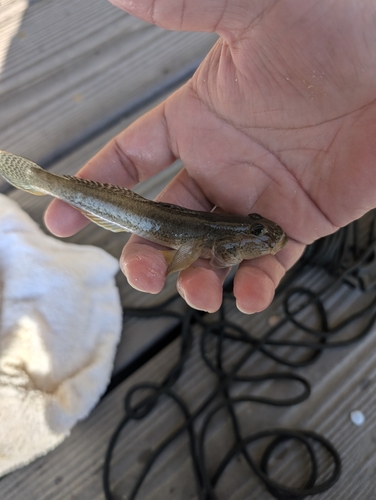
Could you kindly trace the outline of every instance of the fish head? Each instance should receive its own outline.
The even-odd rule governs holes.
[[[248,230],[249,236],[243,237],[241,248],[244,259],[255,258],[253,257],[268,254],[274,255],[286,245],[288,238],[280,226],[274,222],[265,218],[258,214],[255,213],[247,215],[250,221]]]
[[[211,252],[211,263],[212,267],[217,268],[228,267],[239,264],[241,261],[253,259],[268,254],[274,255],[286,245],[288,239],[281,227],[275,223],[256,214],[251,214],[245,228],[237,234],[218,239],[213,245]]]
[[[248,215],[249,223],[247,234],[243,235],[240,244],[239,252],[242,256],[244,260],[251,259],[263,255],[269,254],[274,255],[286,245],[288,238],[280,226],[274,222],[265,218],[258,214],[254,213]]]

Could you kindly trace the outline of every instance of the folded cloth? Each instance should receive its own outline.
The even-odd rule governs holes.
[[[122,325],[121,305],[114,277],[118,269],[118,261],[99,248],[65,243],[43,233],[36,224],[16,203],[5,196],[0,194],[0,444],[0,475],[26,464],[57,446],[68,434],[77,421],[87,416],[105,390],[110,378],[116,346],[120,337]]]

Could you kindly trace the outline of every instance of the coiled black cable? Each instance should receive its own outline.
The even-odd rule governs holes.
[[[301,403],[309,397],[311,389],[307,379],[295,373],[276,371],[266,373],[250,374],[243,368],[254,354],[265,356],[277,364],[293,369],[305,367],[315,362],[325,349],[348,346],[360,340],[368,334],[376,320],[376,218],[373,212],[366,220],[367,228],[363,245],[358,222],[317,243],[307,250],[299,269],[281,288],[282,303],[284,314],[278,323],[270,328],[260,337],[256,337],[239,325],[229,320],[226,313],[226,305],[234,299],[232,293],[225,293],[224,302],[217,321],[189,308],[183,314],[167,309],[174,297],[157,308],[144,309],[125,309],[124,314],[128,316],[156,317],[165,316],[178,318],[181,325],[179,358],[160,384],[147,382],[133,386],[125,396],[125,413],[110,441],[104,463],[103,484],[106,500],[114,500],[110,479],[112,455],[120,435],[130,421],[140,420],[155,411],[161,398],[167,398],[178,407],[184,419],[184,423],[170,432],[153,452],[130,492],[126,492],[129,499],[135,499],[149,471],[162,452],[179,436],[185,432],[188,436],[190,453],[199,500],[217,500],[215,487],[230,463],[237,456],[242,455],[249,467],[264,485],[271,495],[280,500],[299,500],[325,491],[338,480],[341,470],[341,461],[337,451],[329,441],[313,431],[278,428],[257,431],[249,435],[243,435],[237,414],[238,405],[255,404],[287,407]],[[193,327],[201,329],[200,346],[202,360],[216,377],[216,384],[212,391],[195,411],[191,411],[187,404],[173,387],[182,373],[193,343]],[[270,461],[276,449],[287,442],[301,443],[306,451],[310,462],[310,472],[301,487],[290,487],[272,479],[269,470]],[[339,285],[344,283],[349,287],[357,286],[367,294],[368,304],[335,325],[330,324],[324,298]],[[215,416],[224,409],[230,418],[233,437],[233,443],[214,471],[210,474],[206,456],[207,433]],[[298,385],[301,389],[297,395],[285,399],[256,396],[249,393],[233,396],[231,390],[234,384],[243,382],[255,384],[276,380]],[[312,266],[324,267],[333,277],[332,283],[318,291],[300,286],[294,286],[297,276],[304,274]],[[319,475],[316,450],[319,445],[331,461],[331,472],[324,479]],[[285,324],[293,325],[307,339],[299,340],[274,338]],[[225,343],[238,344],[241,356],[231,367],[227,368]],[[287,346],[305,350],[306,354],[298,359],[287,358],[277,354],[276,349]],[[316,327],[305,324],[298,315],[308,307],[313,307],[316,315]],[[253,444],[263,440],[267,443],[257,464],[250,451]],[[348,326],[353,326],[353,333],[344,339],[334,340]],[[149,394],[137,403],[133,403],[138,393],[144,393],[146,389]],[[194,425],[199,416],[202,420],[200,432],[196,431]],[[364,320],[360,327],[356,327],[358,320]]]

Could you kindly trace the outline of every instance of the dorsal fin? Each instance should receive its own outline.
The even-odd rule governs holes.
[[[106,190],[111,191],[115,193],[122,193],[126,192],[128,196],[128,194],[134,195],[136,197],[140,197],[140,195],[125,187],[120,186],[107,183],[103,183],[89,179],[82,178],[74,176],[65,175],[60,176],[70,181],[74,181],[76,184],[80,184],[85,186],[92,187]]]

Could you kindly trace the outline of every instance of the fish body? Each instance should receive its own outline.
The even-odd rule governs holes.
[[[286,244],[287,238],[282,229],[275,223],[256,214],[245,216],[224,213],[197,211],[170,204],[148,200],[126,188],[70,176],[60,176],[44,170],[32,161],[0,150],[0,174],[10,183],[18,188],[37,195],[51,195],[68,203],[80,211],[92,221],[109,230],[130,232],[170,248],[163,252],[168,264],[167,274],[185,269],[199,257],[210,259],[211,265],[216,268],[229,267],[237,264],[244,260],[252,259],[266,254],[275,254]]]

